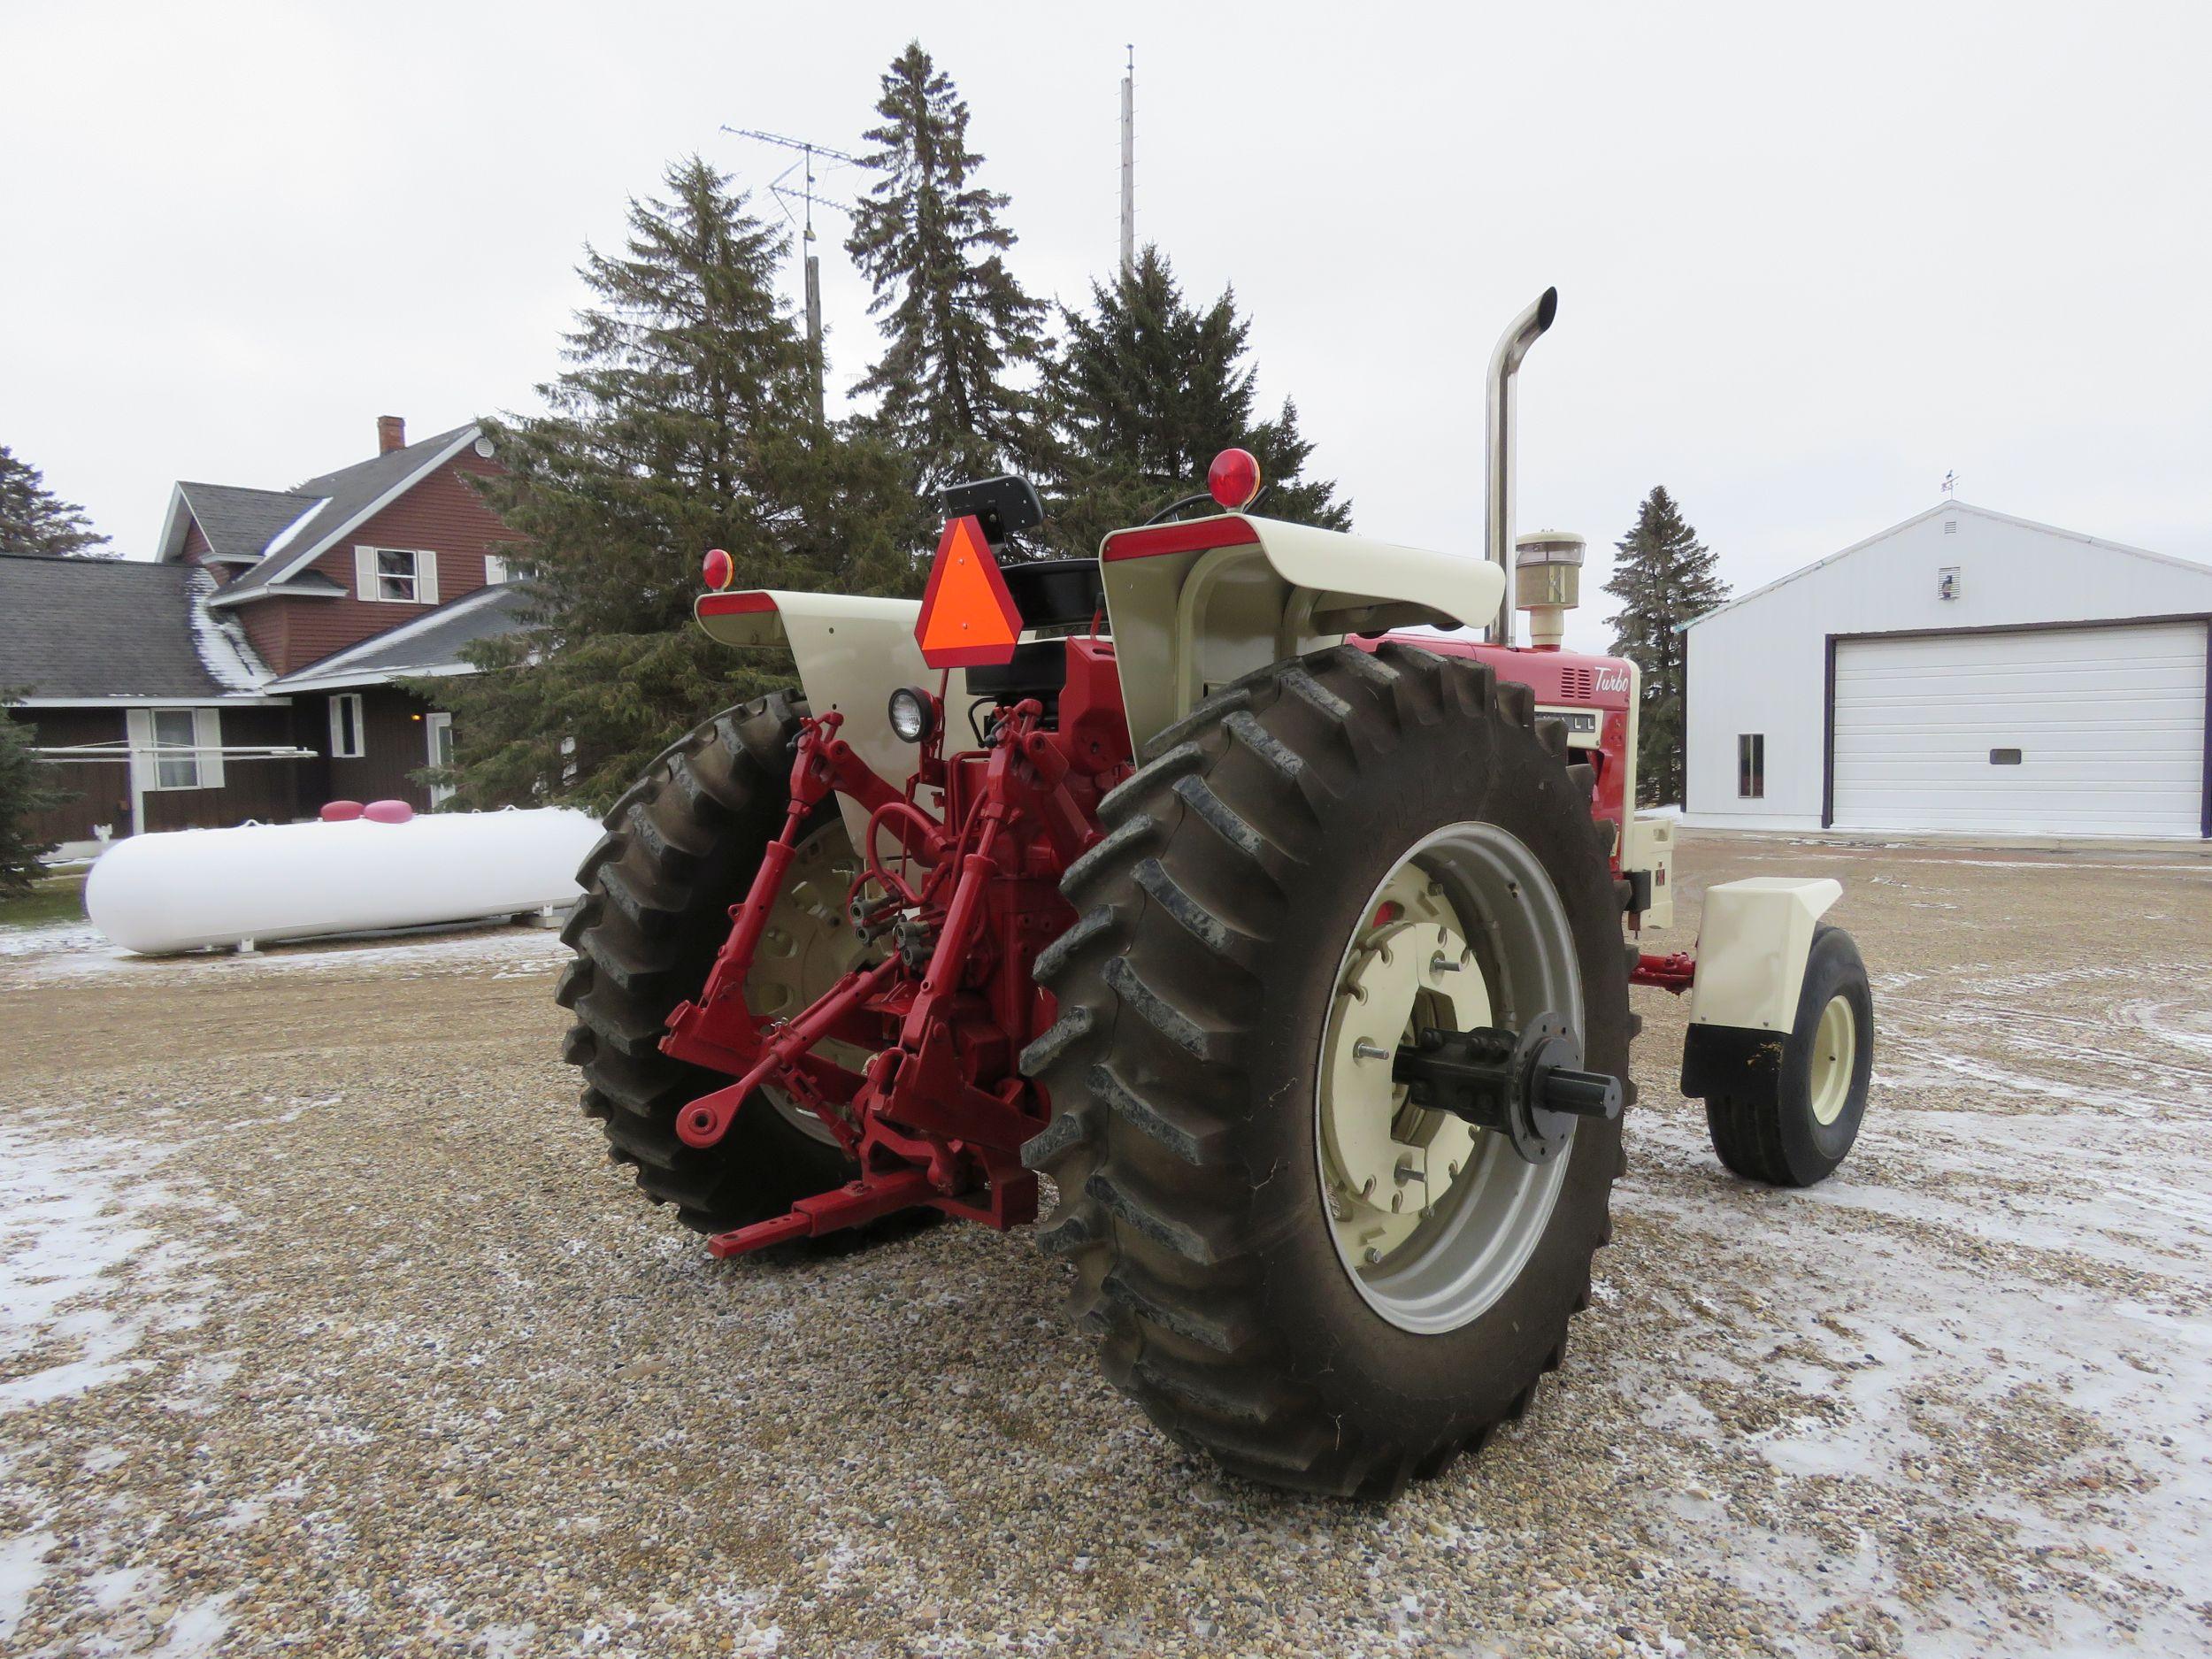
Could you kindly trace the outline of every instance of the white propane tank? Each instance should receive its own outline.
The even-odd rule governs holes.
[[[574,872],[602,832],[599,824],[580,810],[540,809],[415,816],[401,823],[354,819],[144,833],[115,843],[94,864],[86,887],[86,908],[91,923],[119,947],[149,954],[477,919],[571,904],[580,896]]]

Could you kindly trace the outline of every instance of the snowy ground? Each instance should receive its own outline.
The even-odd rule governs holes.
[[[1021,1240],[946,1226],[868,1249],[715,1266],[606,1171],[557,1063],[553,935],[516,929],[153,964],[64,931],[0,958],[0,1020],[18,1084],[0,1134],[0,1655],[1096,1653],[2212,1655],[2212,860],[2190,856],[1814,847],[1689,834],[1684,897],[1732,875],[1833,869],[1878,986],[1876,1111],[1849,1165],[1814,1193],[1770,1194],[1727,1179],[1671,1083],[1681,1010],[1651,996],[1617,1234],[1563,1371],[1492,1452],[1386,1509],[1298,1502],[1231,1483],[1164,1443],[1107,1386],[1056,1310],[1061,1273]]]

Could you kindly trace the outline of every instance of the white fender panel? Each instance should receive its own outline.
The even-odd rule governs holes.
[[[1816,924],[1843,894],[1840,882],[1830,878],[1756,877],[1725,883],[1709,889],[1704,902],[1691,1002],[1690,1023],[1786,1033],[1793,1026]]]
[[[773,606],[737,613],[715,613],[710,603],[723,595],[703,595],[696,609],[704,631],[722,643],[742,648],[788,645],[811,710],[818,715],[838,710],[846,717],[838,734],[893,788],[902,787],[917,765],[917,751],[891,733],[886,709],[892,692],[908,685],[933,690],[941,675],[924,662],[914,632],[921,610],[919,600],[780,591],[741,597],[767,599]],[[854,847],[858,849],[866,828],[867,810],[841,795],[837,797]]]

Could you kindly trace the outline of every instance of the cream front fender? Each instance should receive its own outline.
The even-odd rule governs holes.
[[[1689,1018],[1692,1024],[1788,1033],[1793,1025],[1813,937],[1819,919],[1842,895],[1841,883],[1831,878],[1755,877],[1710,887],[1705,896]]]
[[[846,716],[839,734],[893,788],[902,786],[916,766],[916,749],[894,736],[885,712],[892,692],[902,687],[934,687],[939,677],[924,661],[914,634],[921,606],[918,600],[781,591],[703,594],[695,606],[699,624],[716,641],[740,649],[788,648],[810,708],[818,715],[835,710]],[[856,849],[865,832],[867,811],[841,793],[837,798]]]

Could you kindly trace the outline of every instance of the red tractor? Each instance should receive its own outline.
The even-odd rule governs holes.
[[[1849,937],[1818,919],[1841,890],[1833,880],[1760,878],[1708,893],[1699,956],[1645,955],[1625,938],[1671,919],[1671,826],[1635,818],[1636,666],[1557,649],[1580,555],[1571,537],[1529,537],[1511,571],[1514,373],[1556,310],[1549,291],[1502,339],[1488,377],[1488,560],[1402,548],[1256,516],[1252,457],[1226,451],[1209,478],[1216,513],[1115,532],[1094,559],[1000,565],[995,549],[1041,518],[1035,492],[1017,478],[957,487],[923,600],[729,591],[727,558],[710,556],[700,623],[732,647],[788,649],[803,687],[726,711],[680,741],[616,806],[585,869],[560,999],[578,1018],[566,1046],[616,1157],[726,1257],[926,1207],[1003,1229],[1034,1220],[1041,1172],[1058,1199],[1038,1239],[1072,1265],[1072,1310],[1102,1340],[1105,1372],[1178,1441],[1256,1481],[1329,1494],[1388,1494],[1486,1440],[1555,1366],[1609,1228],[1638,983],[1693,995],[1682,1087],[1704,1100],[1721,1159],[1749,1179],[1803,1186],[1836,1167],[1864,1109],[1873,1035],[1866,974]],[[1512,575],[1539,642],[1513,644]]]

